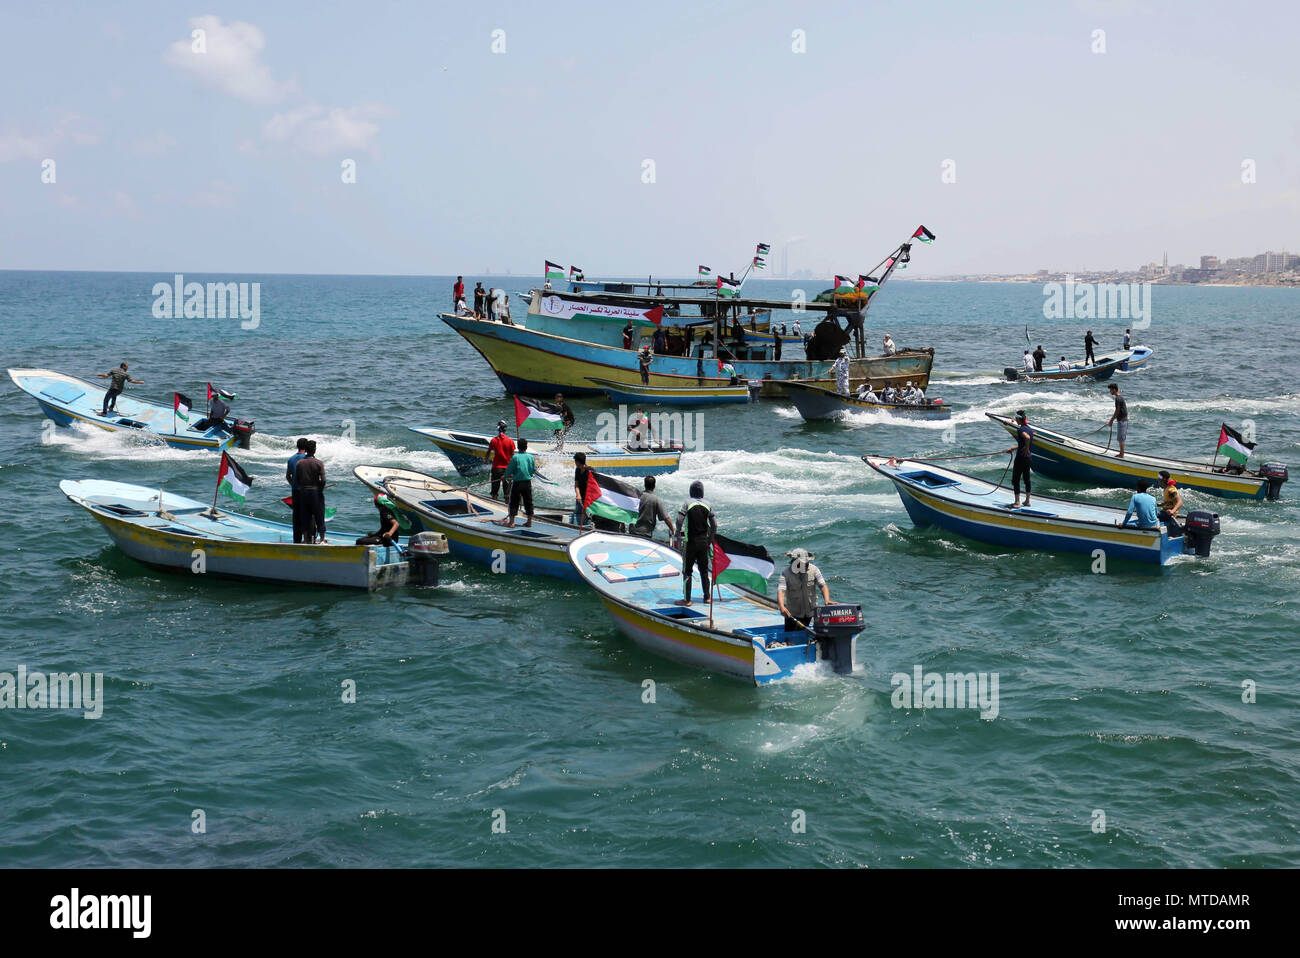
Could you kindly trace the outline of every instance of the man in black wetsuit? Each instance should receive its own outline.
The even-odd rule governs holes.
[[[1085,361],[1090,364],[1095,363],[1094,351],[1093,347],[1100,344],[1093,336],[1092,331],[1088,330],[1085,337]]]
[[[1045,351],[1042,345],[1040,343],[1039,345],[1032,355],[1034,360],[1034,365],[1035,371],[1041,372],[1043,369],[1043,365],[1046,355]]]
[[[1012,481],[1014,494],[1013,509],[1020,507],[1020,483],[1023,478],[1025,490],[1023,506],[1030,507],[1031,483],[1031,454],[1032,432],[1027,425],[1027,417],[1022,409],[1014,415],[1018,427],[1016,433],[1016,445],[1004,451],[1008,453],[1014,452],[1015,456],[1012,469]]]
[[[314,440],[308,440],[306,454],[295,466],[295,490],[294,497],[295,511],[302,510],[295,527],[301,523],[303,539],[308,544],[318,541],[322,543],[326,542],[324,513],[325,509],[324,490],[326,482],[324,464],[315,456],[317,445]]]
[[[393,503],[382,493],[376,492],[373,499],[379,515],[379,529],[375,532],[357,539],[355,545],[379,545],[392,546],[398,543],[400,535],[400,522],[397,517]]]
[[[677,528],[682,540],[682,571],[684,583],[683,599],[679,603],[688,607],[691,603],[692,581],[692,566],[698,568],[701,578],[703,597],[706,601],[710,595],[710,581],[709,572],[711,565],[713,542],[717,529],[716,519],[709,505],[703,498],[704,493],[702,481],[696,480],[690,486],[690,497],[679,512]]]

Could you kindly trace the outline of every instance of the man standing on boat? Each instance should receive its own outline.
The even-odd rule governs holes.
[[[1131,329],[1126,329],[1124,334],[1123,345],[1123,350],[1129,350],[1131,347]]]
[[[521,438],[518,444],[518,450],[511,459],[503,478],[512,483],[509,496],[508,516],[502,525],[513,529],[521,501],[527,517],[523,527],[531,527],[534,513],[533,509],[532,480],[537,473],[535,457],[527,452],[528,440]]]
[[[1018,410],[1014,417],[1017,424],[1016,445],[1003,451],[1007,453],[1015,453],[1012,470],[1012,479],[1014,499],[1011,509],[1020,508],[1020,484],[1023,479],[1025,489],[1024,506],[1030,507],[1031,483],[1031,455],[1032,433],[1027,424],[1027,418],[1024,410]]]
[[[1105,425],[1110,426],[1113,422],[1116,427],[1119,449],[1118,458],[1125,458],[1125,445],[1129,423],[1129,419],[1126,401],[1120,394],[1118,384],[1110,383],[1108,388],[1114,400],[1115,411]]]
[[[464,298],[465,293],[463,280],[463,276],[457,276],[453,289],[453,308],[456,309]]]
[[[474,292],[474,310],[475,318],[483,318],[484,314],[484,300],[485,294],[481,282],[477,282]]]
[[[1163,490],[1163,498],[1156,517],[1164,523],[1170,537],[1177,537],[1183,535],[1183,529],[1177,521],[1177,515],[1184,503],[1175,482],[1168,471],[1162,469],[1159,473],[1159,484]]]
[[[687,606],[691,605],[692,582],[692,566],[698,568],[701,578],[703,599],[707,600],[710,595],[710,581],[709,572],[712,556],[712,544],[717,531],[716,517],[703,497],[704,493],[702,481],[694,480],[689,489],[690,497],[678,514],[677,533],[682,537],[682,573],[684,578],[683,597],[680,604]]]
[[[498,490],[502,491],[507,503],[510,499],[511,483],[503,478],[516,449],[514,441],[507,435],[507,424],[505,420],[499,420],[497,428],[497,435],[489,443],[489,450],[492,456],[491,469],[491,498],[498,499]],[[504,483],[504,490],[500,489]]]
[[[1093,347],[1100,344],[1093,336],[1092,331],[1088,330],[1085,337],[1085,362],[1090,365],[1095,363],[1095,360]]]
[[[118,368],[103,374],[97,374],[97,378],[106,378],[111,380],[109,387],[105,394],[100,416],[106,416],[110,410],[115,411],[116,398],[123,392],[126,383],[137,384],[143,384],[143,381],[132,379],[128,374],[128,364],[124,360]]]
[[[644,491],[640,497],[637,520],[631,530],[634,535],[652,539],[659,519],[667,524],[670,537],[675,536],[675,527],[661,499],[655,494],[656,480],[654,476],[645,476],[644,481]]]
[[[295,466],[295,488],[294,501],[296,510],[301,509],[302,535],[305,543],[326,542],[324,489],[326,481],[324,464],[315,456],[317,445],[314,440],[308,440],[306,447],[306,454]]]
[[[296,452],[288,459],[286,467],[286,479],[291,487],[290,499],[293,518],[293,527],[294,543],[301,543],[303,539],[303,528],[302,515],[297,494],[296,475],[296,466],[306,455],[308,440],[304,437],[300,437],[296,443]]]
[[[778,584],[778,607],[784,617],[786,632],[803,631],[809,627],[816,604],[816,591],[819,587],[825,604],[830,604],[829,590],[821,570],[810,561],[815,557],[803,548],[796,548],[786,553],[791,560],[789,567],[782,574]]]
[[[652,437],[652,427],[648,417],[643,410],[638,410],[636,414],[629,420],[628,429],[629,434],[628,447],[635,451],[644,451],[649,449],[649,441]]]
[[[496,321],[496,310],[497,300],[495,288],[489,288],[484,299],[485,315],[489,321]]]
[[[623,348],[629,350],[633,349],[633,341],[635,330],[633,322],[629,319],[626,326],[622,329]]]
[[[774,361],[781,361],[782,345],[782,339],[780,333],[774,329],[773,332],[773,355]]]
[[[664,354],[668,352],[667,345],[667,336],[665,331],[662,326],[657,326],[653,335],[653,352],[656,354]]]
[[[836,380],[837,390],[840,395],[846,396],[850,395],[850,382],[849,377],[850,365],[846,350],[841,348],[832,368]]]
[[[1041,343],[1033,353],[1034,365],[1034,370],[1038,372],[1043,371],[1043,364],[1047,355]]]
[[[555,404],[561,417],[562,429],[556,431],[556,435],[562,444],[564,439],[577,420],[575,415],[567,404],[562,393],[555,394]]]
[[[649,385],[649,372],[652,356],[649,346],[643,346],[638,356],[638,365],[641,381],[643,385]]]

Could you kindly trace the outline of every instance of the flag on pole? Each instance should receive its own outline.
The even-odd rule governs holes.
[[[573,281],[582,281],[584,278],[584,274],[581,268],[571,265],[569,269],[569,278]]]
[[[625,523],[635,522],[639,516],[640,494],[635,488],[612,477],[594,471],[588,472],[587,485],[583,497],[583,507],[586,514],[601,517],[614,522]]]
[[[174,396],[174,411],[176,416],[188,423],[189,419],[188,414],[192,407],[192,403],[188,396],[175,391]]]
[[[859,274],[856,287],[859,292],[871,293],[877,291],[879,287],[878,281],[873,277],[865,275]]]
[[[733,582],[764,593],[767,581],[776,569],[768,552],[764,546],[743,543],[715,534],[713,545],[713,572],[714,582],[720,584]]]
[[[757,244],[756,253],[761,256],[768,254],[770,251],[770,244],[762,243]]]
[[[717,295],[721,297],[734,297],[738,295],[740,288],[740,282],[720,276],[718,276],[716,282],[716,287]]]
[[[546,280],[563,280],[565,276],[564,268],[560,265],[547,260],[545,263],[545,268],[544,272]]]
[[[1256,443],[1246,441],[1242,435],[1225,424],[1221,424],[1221,430],[1218,440],[1218,446],[1216,454],[1223,454],[1236,463],[1243,466],[1247,463],[1250,453],[1255,447]]]
[[[1027,345],[1032,345],[1032,342],[1027,326],[1025,328],[1025,336]]]
[[[218,491],[223,493],[241,503],[245,502],[246,494],[254,481],[230,455],[223,450],[218,479]]]
[[[765,269],[765,261],[761,255],[757,255],[753,257],[752,265],[757,269]]]
[[[848,277],[837,275],[834,278],[834,292],[837,294],[853,292],[854,288],[854,283]]]
[[[929,243],[933,242],[935,238],[934,234],[921,224],[912,235],[911,239],[915,239],[923,243]]]
[[[516,427],[546,430],[553,430],[563,428],[561,411],[555,405],[544,401],[515,396]]]
[[[698,273],[700,276],[707,277],[711,274],[711,268],[704,265],[698,265]]]

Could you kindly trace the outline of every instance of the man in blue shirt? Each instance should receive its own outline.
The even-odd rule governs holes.
[[[1137,492],[1132,496],[1121,525],[1130,525],[1130,517],[1136,517],[1135,525],[1139,528],[1154,528],[1158,526],[1156,500],[1147,491],[1150,485],[1147,480],[1143,479],[1137,482]]]
[[[532,480],[537,473],[535,457],[527,451],[529,441],[521,438],[518,443],[518,449],[512,457],[503,477],[504,481],[511,482],[508,515],[503,525],[507,527],[514,527],[517,514],[522,500],[527,520],[522,526],[531,527],[534,515],[532,489]]]
[[[298,462],[306,456],[306,452],[308,440],[304,437],[297,440],[296,446],[297,452],[289,458],[286,468],[286,478],[291,487],[291,499],[293,514],[294,542],[301,543],[305,540],[304,526],[296,493],[295,470]]]

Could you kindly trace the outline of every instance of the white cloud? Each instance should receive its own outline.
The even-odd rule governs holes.
[[[391,109],[381,104],[372,103],[350,108],[333,107],[328,109],[315,102],[276,115],[262,125],[263,138],[271,142],[286,143],[310,153],[325,154],[353,151],[373,152],[375,139],[380,129],[378,119],[392,113]]]
[[[69,145],[79,146],[96,144],[101,139],[89,120],[80,114],[70,113],[63,116],[51,129],[34,133],[10,129],[0,133],[0,163],[22,160],[40,160],[53,156],[57,148]]]
[[[218,16],[206,15],[189,19],[191,28],[204,31],[204,52],[195,52],[193,37],[175,41],[165,50],[164,61],[170,65],[189,72],[205,84],[244,101],[259,105],[277,102],[297,88],[293,81],[280,82],[274,78],[270,69],[259,61],[265,45],[265,34],[254,25],[238,20],[225,25]]]
[[[164,131],[158,130],[148,136],[138,140],[132,145],[132,151],[138,155],[145,156],[161,155],[178,145],[177,141]]]

